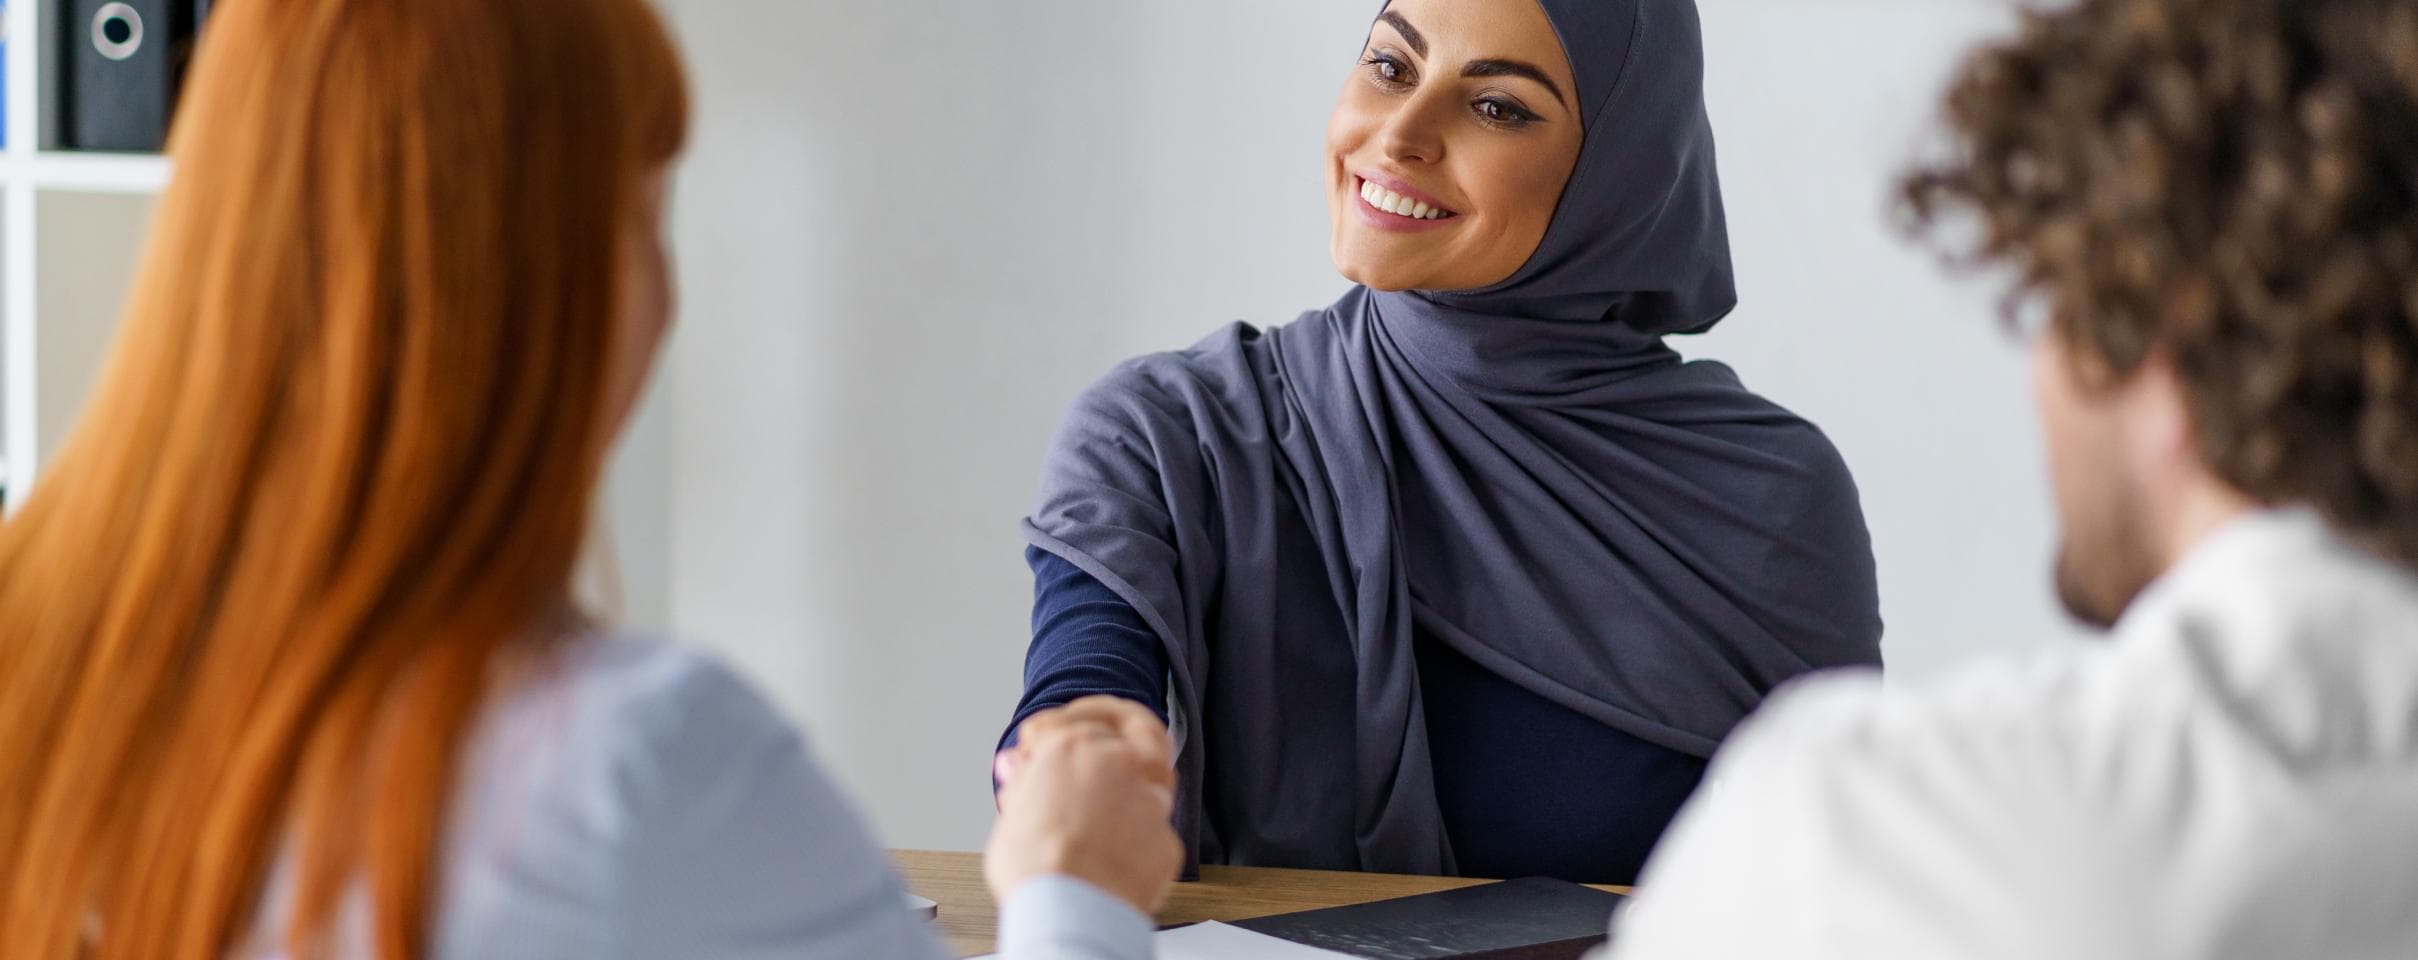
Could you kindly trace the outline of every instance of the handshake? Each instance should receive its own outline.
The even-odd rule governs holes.
[[[1018,726],[1016,744],[995,756],[999,814],[984,854],[985,879],[995,899],[1003,905],[1027,880],[1061,874],[1087,883],[1149,915],[1163,906],[1185,853],[1170,824],[1175,786],[1173,743],[1164,724],[1146,708],[1119,697],[1095,696],[1031,715]]]

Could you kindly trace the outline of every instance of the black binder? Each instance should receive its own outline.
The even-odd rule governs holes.
[[[64,9],[58,21],[60,137],[64,149],[123,151],[157,151],[163,147],[184,69],[202,15],[206,12],[206,0],[54,0]]]
[[[1552,879],[1522,879],[1377,902],[1240,921],[1235,926],[1282,939],[1371,960],[1574,960],[1605,941],[1612,911],[1622,898],[1618,895]]]

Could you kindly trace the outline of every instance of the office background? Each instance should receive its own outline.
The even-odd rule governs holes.
[[[1012,4],[938,0],[660,0],[686,48],[695,82],[697,132],[674,196],[682,320],[612,479],[607,519],[625,616],[634,625],[720,650],[778,695],[892,846],[975,849],[989,826],[988,751],[1019,690],[1029,591],[1017,530],[1055,417],[1079,388],[1131,353],[1185,346],[1231,319],[1279,324],[1343,288],[1327,261],[1321,149],[1325,119],[1376,4],[1359,0],[1220,0],[1214,3],[1048,0]],[[2051,522],[2020,352],[1995,331],[1991,283],[1950,278],[1888,227],[1889,175],[1916,153],[1942,81],[1963,48],[2009,21],[2002,0],[1700,0],[1743,305],[1722,328],[1681,347],[1735,365],[1748,383],[1824,426],[1855,468],[1877,543],[1892,668],[1922,674],[1968,658],[2076,641],[2047,588]],[[42,419],[65,418],[97,354],[150,203],[147,197],[65,195],[42,226]]]

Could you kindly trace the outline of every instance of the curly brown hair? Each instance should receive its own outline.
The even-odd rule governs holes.
[[[1954,260],[2014,268],[2009,323],[2029,302],[2045,306],[2050,329],[2113,381],[2127,376],[2155,351],[2169,357],[2186,393],[2200,448],[2214,474],[2260,502],[2313,504],[2338,528],[2391,557],[2418,564],[2418,0],[2084,0],[2025,13],[2017,37],[1974,53],[1945,100],[1951,155],[1910,172],[1902,186],[1912,231],[1978,230],[1947,245]]]

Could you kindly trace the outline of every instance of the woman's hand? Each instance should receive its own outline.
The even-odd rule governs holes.
[[[1030,755],[1030,746],[1039,740],[1087,726],[1097,726],[1123,739],[1144,757],[1156,757],[1166,773],[1164,784],[1173,789],[1174,747],[1163,722],[1144,706],[1120,697],[1098,694],[1034,713],[1017,726],[1016,745],[995,755],[994,775],[1003,790],[1013,778],[1017,769]]]
[[[1001,754],[1000,814],[985,854],[985,876],[995,899],[1004,904],[1023,883],[1041,875],[1066,875],[1088,883],[1150,915],[1162,906],[1183,859],[1182,845],[1170,826],[1173,798],[1172,742],[1163,726],[1146,708],[1118,698],[1094,697],[1029,718],[1019,729],[1019,746]]]

